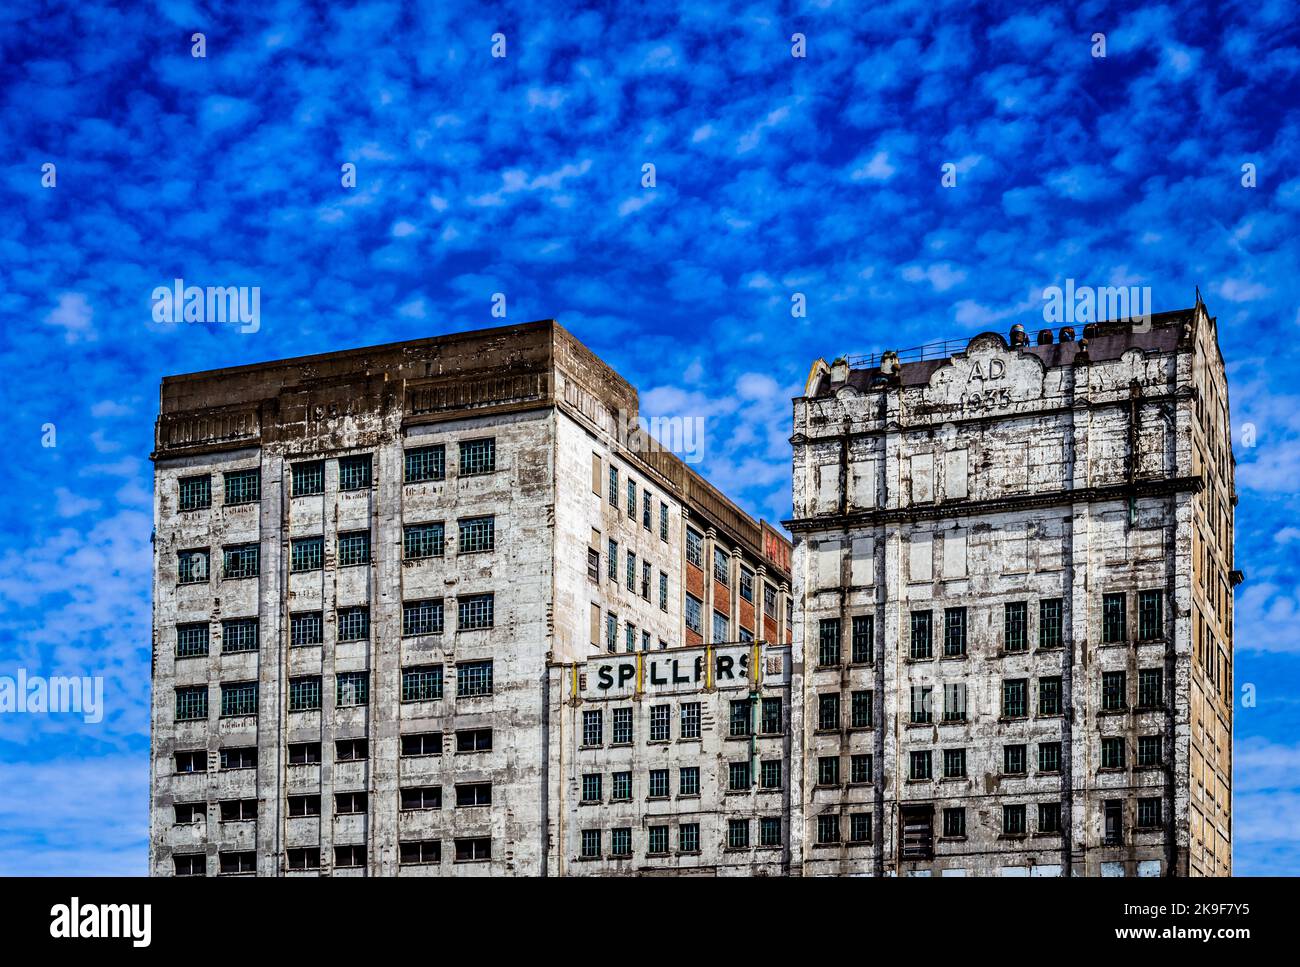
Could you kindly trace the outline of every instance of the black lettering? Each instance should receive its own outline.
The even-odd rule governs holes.
[[[623,664],[619,666],[618,679],[618,687],[622,687],[635,676],[635,664]]]
[[[650,661],[650,683],[654,685],[659,685],[668,684],[668,680],[658,676],[658,663],[655,661]]]
[[[732,670],[734,662],[731,656],[725,655],[718,655],[716,665],[716,674],[719,679],[724,677],[730,679],[735,677]]]
[[[598,670],[598,687],[602,690],[606,690],[613,686],[613,680],[611,667],[607,665],[601,665]]]
[[[679,674],[679,662],[675,658],[672,662],[672,672],[673,670],[672,680],[673,684],[686,683],[690,681],[690,677]],[[698,658],[697,660],[697,669],[698,667]]]

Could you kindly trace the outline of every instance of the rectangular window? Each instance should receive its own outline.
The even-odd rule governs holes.
[[[642,523],[645,530],[651,530],[652,524],[652,499],[651,494],[647,491],[643,490],[642,497]]]
[[[1062,714],[1062,678],[1057,676],[1039,678],[1039,692],[1038,715],[1043,716],[1057,716]]]
[[[1010,836],[1023,836],[1026,832],[1026,808],[1024,804],[1003,805],[1003,835]]]
[[[404,757],[417,757],[438,756],[442,754],[443,746],[443,732],[425,732],[423,733],[409,733],[401,736],[401,748],[400,755]]]
[[[413,636],[433,634],[441,634],[444,629],[444,602],[440,599],[423,600],[403,602],[402,625],[403,636]]]
[[[1003,648],[1005,652],[1014,653],[1027,651],[1027,602],[1007,602],[1004,606],[1004,641]]]
[[[1004,756],[1003,769],[1003,775],[1023,775],[1027,772],[1026,758],[1026,746],[1022,744],[1003,745]]]
[[[669,515],[668,506],[665,502],[660,502],[659,509],[659,532],[661,540],[665,542],[669,541]]]
[[[589,773],[582,776],[581,784],[581,802],[587,804],[602,802],[602,775],[598,773]]]
[[[206,719],[208,715],[208,686],[189,686],[175,689],[175,717],[177,721],[189,721]],[[178,771],[192,771],[182,770],[178,767]]]
[[[910,722],[914,724],[923,724],[932,722],[932,688],[928,686],[911,686],[910,693]]]
[[[1040,600],[1039,635],[1039,649],[1055,649],[1063,647],[1063,600],[1059,599]]]
[[[443,697],[443,667],[439,665],[425,666],[402,669],[402,702],[418,702],[438,700]]]
[[[363,791],[335,793],[335,813],[340,815],[363,814],[367,811],[368,803],[368,794]]]
[[[456,740],[456,753],[465,754],[493,751],[493,730],[490,728],[458,729],[455,734]]]
[[[1056,802],[1038,804],[1038,833],[1043,834],[1056,834],[1061,832],[1061,803]]]
[[[601,710],[583,710],[583,736],[582,745],[588,747],[595,747],[603,744],[603,714]]]
[[[635,652],[636,648],[636,628],[633,623],[627,622],[625,626],[625,650],[629,653]]]
[[[960,722],[966,720],[966,707],[967,701],[966,682],[944,683],[944,700],[943,721],[948,722]]]
[[[369,696],[368,684],[369,684],[368,672],[343,672],[336,675],[336,707],[343,707],[361,706],[368,704]]]
[[[295,497],[324,494],[324,461],[312,461],[291,465],[291,495]]]
[[[820,694],[818,698],[818,723],[817,727],[819,731],[830,731],[837,730],[840,725],[840,697],[838,693]]]
[[[178,553],[178,584],[185,584],[206,583],[209,579],[209,551],[205,549],[184,550]]]
[[[174,803],[174,821],[176,825],[194,825],[205,819],[207,814],[207,803]]]
[[[966,644],[967,612],[965,607],[945,608],[945,621],[944,656],[948,658],[964,657],[966,653]]]
[[[301,847],[299,848],[291,848],[286,850],[288,869],[297,871],[318,870],[321,866],[321,852],[319,847]]]
[[[490,659],[485,661],[459,662],[456,667],[457,675],[457,697],[469,697],[490,695],[493,691],[493,663]]]
[[[494,617],[494,593],[489,593],[463,596],[457,598],[458,610],[458,631],[487,629],[493,627]]]
[[[409,483],[444,480],[445,476],[445,445],[435,445],[404,450],[404,482]]]
[[[715,581],[723,585],[729,585],[730,565],[730,558],[728,554],[720,549],[715,548],[713,555],[713,573]]]
[[[618,579],[618,543],[613,539],[609,539],[608,544],[608,559],[607,564],[608,572],[608,579],[612,582],[617,583]]]
[[[242,822],[255,820],[257,816],[257,799],[236,799],[222,801],[219,805],[220,818],[221,822]]]
[[[1123,593],[1111,593],[1103,595],[1103,644],[1124,643],[1127,639],[1125,605],[1127,596]]]
[[[729,736],[748,736],[752,734],[752,706],[750,700],[730,700],[729,727]]]
[[[713,634],[712,641],[715,643],[731,641],[730,630],[730,623],[727,615],[715,611],[713,614]]]
[[[369,636],[370,616],[368,607],[359,606],[339,609],[337,613],[337,640],[341,642],[348,641],[367,640]]]
[[[687,629],[702,635],[702,602],[688,593],[685,597],[685,622]]]
[[[857,844],[870,843],[872,839],[872,817],[870,813],[852,813],[850,817],[850,841]]]
[[[323,568],[323,537],[317,536],[295,539],[291,540],[290,571],[295,573],[319,570]]]
[[[1111,846],[1122,845],[1124,841],[1123,800],[1105,800],[1103,806],[1104,823],[1103,830],[1103,844]]]
[[[762,789],[780,789],[782,785],[782,760],[762,760],[760,767],[760,784]]]
[[[176,653],[177,658],[204,656],[209,654],[209,626],[205,623],[179,624],[176,629],[177,636]]]
[[[839,843],[841,839],[841,823],[839,814],[822,814],[817,817],[817,843],[823,845]]]
[[[700,772],[699,767],[680,767],[679,772],[679,796],[698,796],[700,788]]]
[[[181,774],[202,773],[207,771],[207,754],[205,750],[189,750],[175,753],[175,772]],[[204,711],[200,718],[206,718],[206,687],[200,685],[198,689],[204,693],[203,703]]]
[[[662,611],[667,612],[669,607],[669,594],[668,575],[663,572],[659,572],[659,606]]]
[[[874,621],[872,615],[859,615],[852,618],[852,662],[856,664],[871,664],[874,660]]]
[[[651,855],[659,855],[668,853],[668,841],[669,827],[664,825],[648,827],[647,853]]]
[[[778,697],[763,697],[761,701],[761,716],[760,731],[766,735],[781,734],[783,730],[782,699]]]
[[[221,713],[222,717],[231,716],[237,716],[256,715],[257,709],[258,685],[254,682],[223,684],[221,688]]]
[[[617,651],[618,623],[617,615],[611,612],[606,615],[606,633],[607,651],[613,653]]]
[[[697,702],[691,702],[681,704],[680,715],[680,739],[700,739],[701,705]]]
[[[1157,708],[1163,704],[1163,684],[1164,674],[1162,669],[1156,668],[1152,669],[1140,669],[1138,685],[1138,707],[1143,708]]]
[[[627,827],[613,829],[611,835],[611,855],[615,857],[628,857],[632,855],[632,840],[631,829]]]
[[[372,457],[368,454],[339,458],[338,464],[339,474],[339,491],[351,491],[369,488],[371,481]]]
[[[699,853],[699,823],[685,823],[679,826],[679,853]]]
[[[651,707],[650,714],[650,741],[668,741],[670,737],[671,706],[665,705]]]
[[[366,848],[363,843],[355,845],[345,845],[335,846],[334,850],[335,868],[357,868],[364,867],[366,863]]]
[[[1002,717],[1007,718],[1022,718],[1027,716],[1027,682],[1023,678],[1013,680],[1004,680],[1002,690]]]
[[[686,557],[688,563],[698,568],[702,568],[702,548],[703,540],[702,535],[690,528],[687,528],[686,537]]]
[[[588,580],[595,584],[599,584],[600,576],[600,555],[599,551],[593,548],[589,547],[587,551],[587,572]]]
[[[760,840],[759,845],[763,847],[778,847],[782,845],[782,821],[780,817],[761,817],[760,822]]]
[[[1149,798],[1138,798],[1137,803],[1137,827],[1147,829],[1161,826],[1162,806],[1162,801],[1160,797],[1153,797]]]
[[[943,810],[942,818],[943,824],[943,831],[942,835],[946,838],[964,838],[966,834],[966,820],[965,809],[960,807],[950,807]]]
[[[626,586],[628,590],[635,593],[636,587],[636,573],[637,555],[633,552],[629,550],[626,555]]]
[[[636,499],[637,493],[637,487],[636,482],[629,478],[626,483],[627,497],[627,517],[634,520],[636,516],[636,511],[637,503]]]
[[[404,866],[415,865],[435,865],[441,863],[441,840],[427,840],[425,841],[405,841],[399,842],[399,864]]]
[[[473,553],[493,550],[495,546],[495,519],[493,515],[466,518],[459,521],[459,553]]]
[[[464,441],[459,444],[459,472],[461,476],[471,476],[491,473],[496,470],[496,454],[494,437]]]
[[[259,647],[258,618],[225,619],[222,623],[222,653],[236,653],[257,651]]]
[[[732,849],[744,849],[749,847],[749,821],[745,819],[729,819],[728,824],[727,848]]]
[[[835,786],[839,784],[840,778],[839,772],[840,762],[839,756],[822,756],[817,758],[818,777],[817,784],[821,786]]]
[[[1041,773],[1053,774],[1061,772],[1061,759],[1062,747],[1060,742],[1043,742],[1038,744],[1038,768]]]
[[[932,613],[928,611],[913,611],[911,615],[911,626],[910,657],[914,660],[925,660],[933,657],[932,644]]]
[[[840,664],[840,621],[837,617],[819,620],[819,641],[818,666],[834,666]]]
[[[871,754],[859,753],[850,756],[850,782],[856,784],[866,784],[872,782],[872,772],[873,758]]]
[[[338,536],[338,566],[345,567],[369,564],[371,559],[370,546],[370,536],[367,531],[342,534]]]
[[[190,854],[173,854],[174,872],[177,877],[206,876],[206,855],[202,853],[194,853]]]
[[[641,573],[641,588],[640,593],[643,600],[650,601],[651,567],[649,563],[643,562]]]
[[[741,598],[750,603],[754,603],[754,581],[755,575],[753,571],[743,565],[739,568],[740,578],[740,585],[739,589]]]
[[[223,548],[223,579],[236,579],[257,577],[259,573],[260,547],[256,544],[246,544]]]
[[[231,506],[257,502],[260,498],[260,471],[255,469],[228,472],[224,474],[224,504]]]
[[[492,783],[484,782],[457,784],[455,788],[456,798],[456,807],[461,808],[492,805]]]
[[[1125,671],[1102,672],[1102,708],[1106,711],[1119,711],[1127,708],[1126,679]]]
[[[633,728],[632,709],[627,707],[613,709],[612,740],[614,745],[629,744],[633,741]]]
[[[364,761],[368,759],[368,739],[346,739],[336,741],[336,760],[341,762],[354,761]],[[319,743],[314,743],[317,761],[319,761],[320,747]]]
[[[619,486],[619,469],[610,463],[609,472],[608,501],[611,507],[617,508],[618,504]]]
[[[964,778],[967,773],[967,764],[966,749],[943,749],[943,773],[945,779]]]
[[[290,613],[291,646],[304,646],[319,645],[323,643],[323,614],[319,611]]]
[[[1138,593],[1139,610],[1139,638],[1144,641],[1157,640],[1164,637],[1163,605],[1163,593],[1158,590],[1145,590]]]
[[[611,801],[629,801],[632,797],[631,771],[613,772],[611,786]]]
[[[1151,735],[1138,737],[1137,754],[1137,766],[1142,767],[1158,766],[1162,764],[1162,737],[1158,735]]]
[[[211,478],[207,475],[179,479],[179,510],[186,511],[209,508],[211,504]]]
[[[443,556],[445,547],[445,530],[442,521],[405,526],[404,531],[404,559],[411,560]]]
[[[491,857],[491,839],[487,837],[455,839],[456,862],[482,862],[489,861]]]
[[[317,710],[321,708],[322,696],[321,677],[300,677],[290,679],[288,691],[288,703],[289,711],[298,711]]]
[[[292,795],[287,797],[287,812],[290,818],[298,818],[316,816],[321,816],[321,797],[317,795]]]
[[[777,593],[776,588],[771,585],[765,583],[763,588],[764,598],[764,613],[766,617],[776,620],[778,616],[777,613]]]
[[[1123,737],[1107,737],[1101,739],[1101,769],[1123,769],[1125,765],[1125,741]]]
[[[669,782],[669,769],[651,769],[649,773],[648,792],[648,798],[666,798],[670,795]]]

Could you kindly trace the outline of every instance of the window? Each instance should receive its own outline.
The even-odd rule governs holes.
[[[288,694],[289,711],[303,711],[320,709],[322,692],[321,677],[314,677],[290,678]]]
[[[220,802],[220,822],[234,822],[251,821],[257,819],[257,799],[237,799],[235,800],[227,800]]]
[[[409,733],[401,736],[401,757],[419,757],[441,755],[443,746],[443,734],[439,732],[426,732],[422,733]]]
[[[308,765],[321,764],[321,742],[305,742],[303,743],[290,743],[288,748],[289,765]],[[336,758],[343,758],[336,755]]]
[[[945,779],[964,778],[967,774],[967,764],[966,749],[943,749],[943,775]]]
[[[636,626],[631,622],[627,622],[625,626],[625,650],[629,653],[635,652],[636,648]]]
[[[1103,595],[1103,644],[1122,643],[1127,640],[1126,628],[1125,601],[1126,595],[1122,593],[1112,593]]]
[[[680,710],[680,738],[687,739],[700,739],[701,707],[699,702],[682,703]]]
[[[909,753],[909,778],[913,780],[928,780],[932,778],[932,753],[928,750],[922,751],[913,751]]]
[[[494,617],[494,593],[489,593],[462,596],[457,599],[458,609],[458,631],[489,629],[493,627]]]
[[[1003,836],[1023,836],[1026,832],[1026,809],[1024,804],[1003,805]]]
[[[1039,692],[1038,715],[1043,716],[1057,716],[1062,714],[1062,679],[1058,676],[1039,678]]]
[[[589,547],[587,553],[587,574],[588,578],[592,583],[599,584],[600,576],[600,555],[598,550]]]
[[[825,814],[817,816],[817,844],[834,844],[841,842],[841,829],[840,816],[836,814]]]
[[[650,711],[650,741],[669,741],[670,735],[671,707],[667,705],[653,706]]]
[[[581,802],[586,803],[597,803],[602,801],[602,775],[598,773],[590,773],[582,775]]]
[[[287,797],[287,813],[290,818],[299,818],[317,816],[321,816],[321,796],[313,794],[314,795],[292,795]]]
[[[1138,707],[1143,708],[1157,708],[1163,704],[1163,669],[1157,668],[1153,669],[1140,669],[1138,685]]]
[[[456,784],[456,807],[470,807],[491,805],[492,800],[492,790],[491,783],[484,782]]]
[[[669,541],[669,515],[668,506],[665,502],[660,502],[659,509],[659,532],[661,540],[665,542]]]
[[[716,547],[713,552],[713,573],[715,581],[725,586],[729,584],[730,564],[730,557],[726,552]]]
[[[765,697],[761,699],[760,732],[767,735],[781,734],[783,730],[782,699],[778,697]]]
[[[362,738],[342,738],[334,743],[334,758],[342,762],[363,762],[370,758],[370,743]],[[316,761],[320,762],[321,742],[312,742],[312,746],[316,746]]]
[[[295,497],[302,496],[324,494],[324,464],[322,460],[291,465],[291,495]]]
[[[1162,801],[1160,797],[1144,798],[1137,799],[1137,827],[1147,829],[1161,826]]]
[[[727,847],[731,849],[744,849],[749,847],[749,821],[745,819],[729,819],[728,824]]]
[[[654,855],[666,854],[668,850],[668,827],[663,825],[649,827],[648,834],[647,853]]]
[[[730,791],[742,791],[747,790],[752,786],[750,763],[747,761],[730,763],[728,770],[728,787]]]
[[[1162,737],[1158,735],[1151,735],[1138,737],[1137,754],[1137,766],[1142,767],[1158,766],[1162,763]]]
[[[292,573],[320,570],[323,566],[323,537],[317,536],[291,540],[290,569]]]
[[[219,854],[219,870],[222,875],[239,875],[254,874],[256,870],[256,851],[219,852]]]
[[[1043,834],[1057,834],[1061,832],[1061,803],[1056,802],[1038,804],[1038,833]]]
[[[632,709],[627,707],[613,709],[612,738],[612,743],[616,745],[623,744],[630,744],[633,740],[633,730]]]
[[[850,755],[850,782],[856,784],[864,784],[872,782],[872,769],[873,759],[871,754],[862,753]]]
[[[700,787],[700,772],[699,767],[680,767],[679,772],[679,795],[685,797],[699,796]]]
[[[462,662],[457,664],[457,697],[469,697],[490,695],[493,690],[493,663],[490,659],[484,661]]]
[[[669,769],[651,769],[649,773],[648,798],[666,798],[670,795],[669,784]]]
[[[944,656],[948,658],[964,657],[966,653],[966,644],[967,610],[963,607],[945,609],[945,621]]]
[[[1102,708],[1106,711],[1119,711],[1127,708],[1126,680],[1125,671],[1102,672]]]
[[[1027,602],[1009,602],[1004,605],[1004,639],[1003,648],[1005,652],[1012,653],[1027,651]]]
[[[1038,745],[1038,768],[1041,773],[1059,773],[1061,769],[1061,763],[1062,747],[1060,742],[1043,742]]]
[[[652,498],[649,492],[643,490],[642,497],[642,523],[645,530],[650,531],[652,524]]]
[[[209,551],[205,549],[180,551],[178,555],[178,584],[207,583],[209,573]]]
[[[174,854],[173,858],[175,875],[179,877],[186,876],[206,876],[206,855],[201,853],[195,854]]]
[[[910,693],[911,706],[910,711],[910,722],[914,724],[923,724],[932,722],[932,688],[928,686],[911,686]]]
[[[606,615],[606,631],[607,651],[611,653],[616,652],[617,647],[618,622],[616,613],[611,612]]]
[[[435,445],[404,450],[404,480],[408,483],[443,480],[445,476],[445,445]]]
[[[960,722],[966,720],[967,699],[966,682],[944,683],[944,699],[943,722]]]
[[[221,749],[219,753],[219,765],[221,770],[247,769],[256,768],[257,762],[257,750],[255,746],[247,747],[233,747]]]
[[[910,657],[914,660],[921,660],[933,658],[931,633],[932,625],[932,613],[928,611],[916,611],[911,613],[911,628]]]
[[[321,866],[321,853],[319,847],[302,847],[300,848],[290,848],[286,850],[287,864],[289,869],[297,871],[310,870],[318,870]]]
[[[687,629],[698,634],[702,634],[702,602],[688,593],[685,597],[685,622]]]
[[[702,535],[690,528],[687,528],[686,537],[686,557],[688,563],[698,568],[702,568],[702,546],[703,540]]]
[[[778,617],[777,612],[777,593],[776,588],[768,584],[764,584],[764,612],[765,616],[774,620]]]
[[[874,659],[874,623],[873,616],[867,615],[859,615],[852,618],[852,644],[851,661],[856,664],[871,664]]]
[[[443,667],[438,665],[402,669],[402,702],[418,702],[436,700],[443,698]]]
[[[370,563],[370,536],[368,532],[354,532],[338,535],[338,565],[342,567],[362,565]]]
[[[764,789],[780,789],[782,785],[782,760],[763,760],[760,765],[760,786]]]
[[[253,715],[257,714],[257,703],[258,687],[256,682],[224,684],[221,687],[221,713],[222,717]]]
[[[601,831],[597,829],[586,829],[581,831],[581,858],[586,859],[596,859],[600,857],[601,843]]]
[[[699,823],[684,823],[679,828],[679,853],[699,853]]]
[[[1121,737],[1109,737],[1101,739],[1101,769],[1125,769],[1125,740]]]
[[[372,460],[369,454],[339,458],[338,462],[339,474],[339,490],[344,491],[360,490],[370,487],[372,474],[371,475]]]
[[[1013,680],[1004,680],[1002,690],[1002,717],[1007,718],[1022,718],[1027,716],[1027,703],[1026,699],[1027,683],[1023,678]]]
[[[209,652],[209,626],[204,623],[178,625],[176,629],[177,634],[176,657],[181,658],[187,657],[206,656]]]
[[[615,857],[628,857],[632,855],[632,837],[630,828],[613,828],[611,838],[611,855]]]
[[[1144,641],[1156,640],[1164,637],[1163,604],[1163,593],[1158,590],[1145,590],[1138,593],[1139,621],[1139,638]]]
[[[872,817],[870,813],[852,813],[850,817],[850,842],[858,844],[870,843],[872,839]]]
[[[730,625],[728,616],[716,611],[713,614],[713,642],[726,642],[731,640],[730,633]]]
[[[780,817],[761,817],[760,822],[760,833],[759,846],[764,847],[778,847],[782,845],[782,821]]]
[[[493,550],[495,545],[495,519],[493,515],[483,516],[463,519],[459,521],[459,553],[472,553]]]
[[[632,797],[632,783],[630,771],[614,772],[611,778],[611,801],[629,801]]]
[[[583,745],[589,747],[599,746],[603,744],[603,711],[598,710],[583,710]]]
[[[669,605],[669,594],[668,575],[661,571],[659,574],[659,606],[662,611],[667,612]]]
[[[175,717],[177,721],[197,720],[206,719],[208,715],[208,691],[207,686],[190,686],[176,689]]]
[[[444,556],[445,532],[443,522],[434,522],[405,526],[404,531],[404,558],[410,560]]]
[[[489,728],[478,728],[476,729],[464,729],[456,731],[456,753],[461,754],[492,751],[493,745],[493,730]]]
[[[1063,646],[1062,620],[1063,612],[1063,601],[1059,599],[1040,600],[1039,635],[1039,649],[1057,649]]]
[[[258,619],[254,618],[227,619],[222,622],[222,653],[235,653],[257,651],[259,646]]]
[[[369,636],[370,615],[368,607],[360,606],[339,609],[337,615],[337,640],[341,642],[346,641],[367,640]]]
[[[444,626],[444,605],[441,598],[415,601],[403,602],[403,611],[402,618],[403,626],[402,635],[413,636],[442,633]]]
[[[494,472],[496,468],[495,438],[485,438],[460,442],[459,447],[459,472],[461,476],[473,476]]]
[[[207,755],[206,750],[189,750],[175,753],[175,770],[177,774],[203,773],[207,771]],[[206,689],[200,686],[204,693],[204,703],[206,707]],[[206,709],[200,717],[206,718]]]
[[[751,702],[747,699],[742,700],[731,700],[729,712],[729,736],[747,736],[752,734],[752,717]]]
[[[754,603],[754,579],[755,575],[753,571],[741,564],[739,571],[740,575],[740,582],[739,589],[741,598],[750,603]]]
[[[368,672],[343,672],[336,675],[336,707],[362,706],[368,704]]]
[[[323,643],[323,616],[320,611],[291,613],[290,620],[291,646],[302,646],[319,645]]]
[[[650,563],[642,562],[641,585],[641,597],[647,601],[650,600],[651,570]]]
[[[626,483],[627,503],[627,518],[635,520],[637,503],[636,504],[637,487],[636,482],[629,478]]]
[[[334,864],[336,868],[357,868],[365,866],[366,860],[366,848],[364,844],[350,845],[334,846]]]
[[[1104,826],[1103,841],[1104,845],[1122,845],[1124,840],[1123,807],[1123,800],[1105,800],[1103,806]]]
[[[260,500],[260,471],[255,469],[228,472],[224,473],[224,503],[231,506],[256,502]]]
[[[966,820],[965,809],[960,807],[950,807],[943,810],[942,816],[943,830],[942,835],[946,838],[964,838],[966,834]]]
[[[818,771],[818,777],[817,784],[821,786],[835,786],[839,784],[840,778],[839,771],[840,761],[838,756],[822,756],[817,759]]]
[[[1003,775],[1023,775],[1027,772],[1026,759],[1026,746],[1022,744],[1013,744],[1003,746],[1004,757],[1003,768]]]
[[[838,618],[832,618],[819,620],[819,643],[818,666],[834,666],[840,664],[840,622]]]
[[[176,825],[195,825],[206,818],[207,810],[207,803],[174,803],[174,821]]]
[[[608,503],[612,507],[617,508],[618,504],[619,482],[619,470],[611,463],[609,470]]]
[[[407,841],[399,842],[399,865],[432,865],[441,863],[441,840],[426,840],[424,841]]]
[[[819,731],[828,731],[837,730],[840,725],[840,697],[838,692],[818,695],[818,723],[817,727]]]
[[[209,508],[211,504],[211,478],[207,475],[179,479],[179,510],[184,511]]]
[[[223,548],[223,579],[236,579],[257,577],[259,573],[259,546],[255,543]]]

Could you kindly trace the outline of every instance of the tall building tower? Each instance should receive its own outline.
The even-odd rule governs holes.
[[[722,727],[711,713],[728,688],[784,699],[788,723],[788,663],[752,686],[740,673],[740,656],[789,642],[789,544],[639,432],[637,392],[557,324],[540,322],[163,379],[155,445],[154,616],[150,868],[153,875],[494,875],[566,872],[599,832],[601,855],[616,872],[660,852],[665,821],[646,822],[625,807],[616,822],[588,818],[575,836],[563,822],[585,790],[553,719],[581,716],[581,681],[620,704],[609,716],[630,738],[576,746],[587,761],[606,754],[637,770],[638,791],[659,745],[633,751],[662,727],[645,696],[665,693],[660,674],[675,660],[700,718],[681,755]],[[722,829],[716,757],[684,804],[688,863],[716,865]],[[612,651],[648,674],[606,695],[579,668]]]
[[[795,848],[807,873],[873,873],[877,875],[1226,875],[1231,873],[1232,629],[1234,490],[1227,385],[1214,322],[1198,297],[1195,307],[1139,320],[1041,331],[1032,346],[1021,327],[918,350],[816,364],[794,411],[794,626],[792,691],[805,792]]]

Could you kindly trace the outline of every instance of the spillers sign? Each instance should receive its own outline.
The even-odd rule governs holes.
[[[937,408],[962,416],[973,416],[1006,409],[1026,399],[1036,399],[1042,396],[1044,365],[1035,355],[1004,350],[999,336],[988,334],[974,339],[963,356],[953,356],[948,365],[939,367],[931,376],[927,400]]]
[[[697,691],[708,687],[727,688],[748,688],[750,683],[751,647],[742,645],[710,649],[699,648],[684,652],[639,652],[588,663],[584,675],[585,681],[584,698],[591,699],[621,697],[644,692],[664,693]]]

